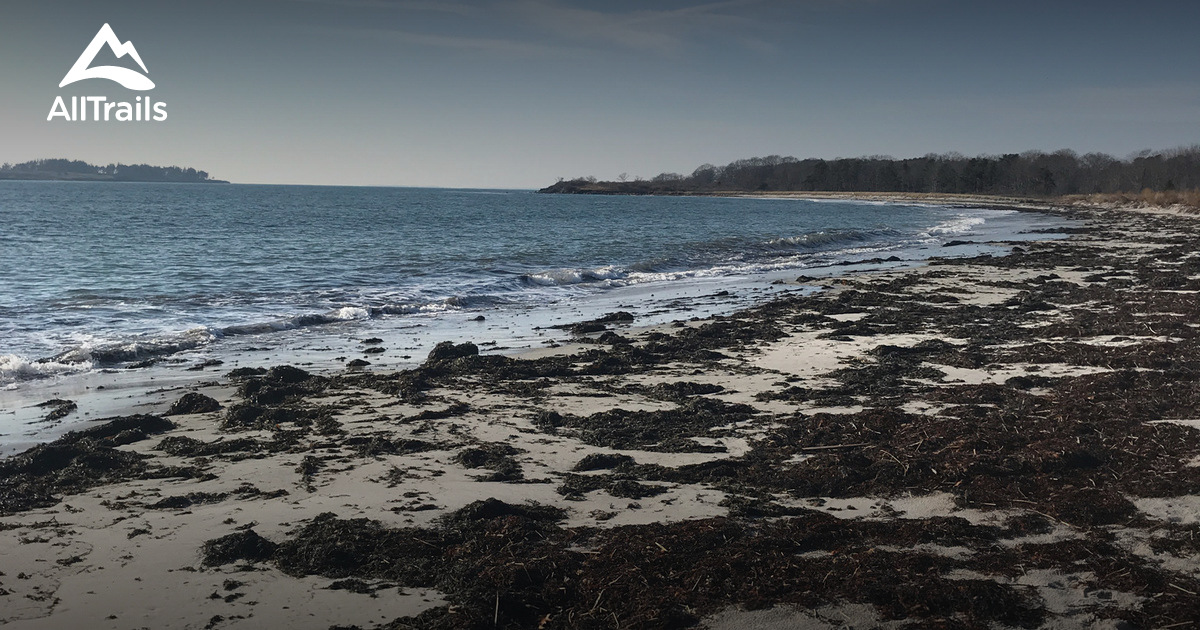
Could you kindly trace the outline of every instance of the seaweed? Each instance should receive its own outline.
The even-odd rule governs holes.
[[[360,457],[379,457],[385,455],[400,455],[424,452],[441,448],[438,444],[431,443],[423,440],[408,438],[393,439],[383,435],[349,437],[342,441],[342,445],[353,448]]]
[[[436,345],[430,352],[425,362],[427,365],[461,358],[465,358],[479,355],[478,347],[473,343],[467,342],[456,344],[450,341],[444,341]]]
[[[747,420],[758,412],[751,406],[702,397],[692,397],[686,399],[674,409],[657,411],[636,411],[617,409],[600,412],[584,417],[570,415],[564,416],[555,412],[543,413],[534,419],[534,425],[545,432],[560,432],[566,428],[577,435],[580,440],[588,444],[616,449],[637,449],[667,452],[724,452],[724,447],[701,444],[689,438],[713,436],[712,428]]]
[[[273,557],[277,549],[278,545],[262,537],[252,529],[246,529],[204,542],[201,551],[203,565],[211,567],[221,566],[239,561],[260,562],[265,561]]]
[[[622,465],[630,465],[635,464],[635,460],[630,456],[622,454],[592,453],[581,459],[571,470],[578,472],[598,470],[615,468]]]
[[[78,407],[74,401],[62,399],[51,399],[38,404],[37,407],[49,408],[50,410],[43,420],[48,422],[58,420],[76,411]]]
[[[661,495],[669,490],[665,486],[644,484],[636,480],[634,475],[628,472],[623,472],[618,474],[596,475],[579,475],[569,474],[564,477],[564,482],[555,490],[569,500],[579,500],[587,493],[596,490],[603,490],[614,497],[621,498],[638,499]]]
[[[207,457],[231,455],[237,455],[231,459],[239,459],[252,456],[261,456],[267,453],[276,452],[289,449],[291,445],[285,442],[277,441],[264,441],[252,438],[236,438],[228,439],[220,438],[211,442],[205,442],[185,436],[168,436],[158,443],[153,449],[175,456],[190,457]]]
[[[998,529],[972,526],[959,518],[900,523],[844,522],[813,512],[760,526],[727,519],[713,519],[600,530],[559,528],[562,511],[538,505],[514,506],[494,499],[467,506],[429,528],[389,528],[369,519],[341,519],[326,513],[313,519],[276,547],[270,561],[290,576],[317,575],[338,580],[382,580],[408,587],[433,587],[445,593],[452,605],[388,623],[385,627],[546,628],[683,627],[737,602],[753,608],[785,603],[810,607],[847,601],[873,604],[884,619],[961,620],[969,626],[984,627],[992,623],[1035,628],[1045,617],[1040,602],[1021,589],[987,580],[948,579],[947,573],[965,563],[927,554],[880,551],[879,545],[910,546],[926,541],[984,543],[997,540]],[[239,554],[228,554],[223,561],[243,559]],[[262,546],[252,539],[251,550],[256,553]]]
[[[100,425],[68,433],[53,442],[36,446],[0,462],[0,513],[12,513],[58,504],[61,495],[77,494],[98,486],[141,477],[154,471],[146,462],[147,456],[120,450],[115,447],[145,439],[150,434],[167,431],[174,426],[171,422],[156,416],[138,415],[107,419]]]
[[[525,476],[521,465],[514,456],[524,451],[503,443],[482,443],[476,446],[466,448],[458,452],[454,459],[468,469],[485,468],[491,470],[490,474],[475,476],[476,481],[497,481],[510,482],[522,480]]]
[[[646,395],[668,401],[681,402],[693,396],[700,396],[719,393],[725,390],[723,386],[711,383],[701,383],[685,381],[660,383],[646,389]]]
[[[185,394],[174,403],[171,406],[163,415],[179,415],[205,413],[219,411],[222,407],[219,402],[208,396],[195,392],[190,392]]]

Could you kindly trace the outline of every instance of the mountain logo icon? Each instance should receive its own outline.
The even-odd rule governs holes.
[[[105,23],[59,84],[60,88],[76,82],[88,79],[107,79],[118,83],[127,89],[140,91],[151,90],[156,86],[148,77],[131,69],[117,66],[103,66],[89,67],[103,47],[107,45],[118,59],[128,54],[147,74],[148,71],[132,42],[121,43],[110,25]]]

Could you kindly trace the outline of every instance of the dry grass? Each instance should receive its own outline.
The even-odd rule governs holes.
[[[1159,191],[1155,191],[1147,188],[1139,193],[1107,193],[1084,195],[1070,195],[1060,198],[1063,202],[1073,204],[1106,205],[1110,204],[1129,205],[1143,207],[1181,207],[1187,211],[1195,213],[1200,212],[1200,189]]]

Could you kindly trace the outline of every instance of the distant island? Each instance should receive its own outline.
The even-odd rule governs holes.
[[[1160,152],[1144,151],[1122,160],[1103,153],[1078,154],[1069,150],[969,157],[958,154],[933,154],[907,159],[877,156],[828,160],[773,156],[739,160],[721,167],[705,163],[688,175],[666,172],[648,180],[620,175],[617,181],[598,181],[593,176],[561,181],[538,191],[544,193],[662,195],[719,194],[785,192],[863,192],[924,193],[1050,197],[1154,191],[1182,191],[1200,188],[1200,145]]]
[[[83,161],[62,159],[41,159],[15,164],[5,163],[0,166],[0,180],[100,181],[127,182],[217,183],[229,183],[223,180],[211,179],[206,171],[174,166],[165,167],[142,164],[127,165],[118,163],[105,166],[93,165]]]

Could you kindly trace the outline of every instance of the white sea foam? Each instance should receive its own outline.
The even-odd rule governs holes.
[[[25,357],[13,354],[0,355],[0,386],[11,388],[20,382],[66,374],[77,373],[91,370],[94,366],[91,361],[70,363],[53,361],[32,361]]]
[[[845,233],[820,231],[796,236],[778,238],[767,240],[767,246],[805,246],[809,247],[850,240],[865,239],[865,235],[859,232],[853,232]]]
[[[524,276],[529,283],[541,286],[562,286],[607,280],[615,280],[624,278],[628,273],[615,266],[605,266],[589,269],[558,269],[545,271]]]
[[[921,235],[926,238],[935,238],[945,236],[952,236],[966,234],[987,222],[985,218],[974,216],[959,216],[954,219],[944,222],[930,228]]]
[[[828,264],[834,260],[848,257],[876,255],[893,250],[893,246],[846,248],[821,252],[821,259],[807,254],[775,258],[767,261],[745,262],[732,262],[714,265],[706,268],[666,272],[633,272],[624,280],[625,284],[635,284],[721,277],[750,275],[795,269],[801,269]]]
[[[366,308],[358,307],[342,307],[332,312],[331,317],[337,320],[351,320],[368,319],[371,317],[370,313]]]
[[[613,265],[590,268],[568,268],[549,270],[525,275],[521,278],[526,284],[541,287],[566,287],[585,284],[601,287],[617,287],[641,283],[750,273],[811,266],[814,255],[835,255],[852,249],[832,250],[834,246],[897,236],[897,232],[889,229],[873,230],[847,230],[824,230],[792,236],[769,239],[727,252],[724,260],[713,261],[709,266],[661,271],[641,269],[636,265],[631,269]],[[865,251],[882,251],[890,245],[877,248],[856,248]],[[798,250],[804,251],[790,255]]]
[[[766,245],[770,247],[805,247],[815,249],[841,243],[849,243],[870,240],[874,238],[893,237],[898,235],[897,231],[889,229],[861,230],[845,229],[841,230],[824,230],[793,236],[776,238],[767,240]]]
[[[217,334],[205,327],[198,327],[179,333],[168,333],[160,335],[147,335],[117,339],[92,338],[45,361],[67,364],[110,364],[145,359],[197,348],[210,343],[218,338]]]

